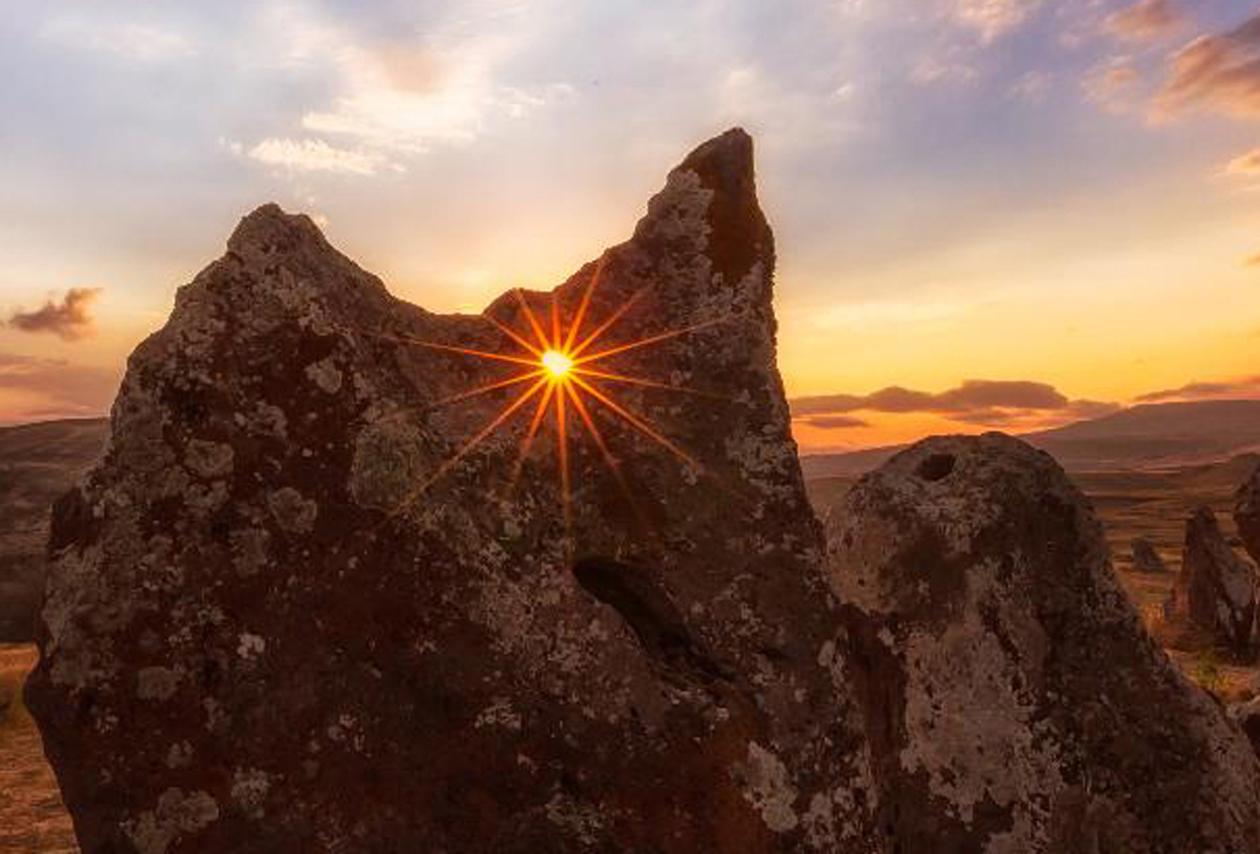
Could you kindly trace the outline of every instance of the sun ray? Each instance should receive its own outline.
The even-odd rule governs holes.
[[[693,458],[671,441],[612,399],[589,382],[575,375],[572,380],[579,385],[608,408],[620,416],[642,433],[655,441],[677,456],[697,471],[702,470],[701,465]]]
[[[526,403],[541,388],[548,382],[546,378],[540,378],[530,388],[514,399],[497,414],[495,418],[464,444],[458,451],[410,493],[393,515],[398,515],[409,510],[414,501],[434,483],[447,473]]]
[[[621,345],[589,355],[573,359],[575,365],[579,365],[608,357],[665,341],[724,322],[726,318],[720,318],[661,333]]]
[[[649,528],[650,524],[643,513],[628,484],[619,461],[612,453],[583,400],[573,384],[565,384],[565,390],[570,397],[573,405],[614,478],[620,491],[630,507],[635,517],[644,528]]]
[[[527,432],[522,440],[509,485],[514,486],[519,477],[547,411],[551,397],[556,388],[556,383],[548,383],[539,401]]]
[[[596,341],[623,316],[649,289],[651,285],[645,285],[633,294],[607,319],[601,324],[579,344],[568,351],[570,356],[575,359],[588,347]]]
[[[560,471],[562,508],[563,518],[566,535],[566,541],[571,541],[571,531],[572,525],[569,460],[568,451],[565,397],[564,393],[554,393],[556,409],[558,453],[558,458]]]
[[[487,314],[483,316],[499,329],[503,333],[529,352],[538,357],[542,356],[542,351],[528,342],[525,338],[521,336],[514,330],[491,315]]]
[[[465,400],[500,389],[512,386],[533,379],[544,376],[546,372],[542,369],[513,376],[503,380],[491,383],[444,398],[436,402],[435,406],[441,406]]]
[[[669,330],[588,353],[651,288],[647,284],[633,293],[591,331],[583,333],[593,296],[603,278],[606,259],[601,257],[569,319],[558,291],[551,292],[547,313],[536,312],[520,287],[513,291],[529,330],[522,332],[490,315],[482,315],[528,357],[440,343],[409,336],[380,334],[382,338],[462,355],[525,366],[529,369],[444,398],[436,406],[482,397],[494,391],[529,384],[498,410],[495,416],[410,493],[404,503],[391,516],[405,512],[414,501],[531,401],[535,401],[517,450],[507,487],[513,491],[545,421],[554,417],[559,495],[567,550],[573,550],[573,474],[570,442],[584,431],[615,480],[637,519],[649,526],[627,482],[624,471],[594,413],[590,400],[597,401],[609,414],[608,425],[620,420],[698,472],[705,471],[699,462],[651,424],[606,393],[595,381],[680,392],[718,399],[722,396],[597,367],[598,361],[675,338],[723,322],[725,318]],[[585,429],[570,428],[570,407]]]
[[[606,372],[591,368],[574,366],[569,369],[572,373],[605,380],[611,382],[615,382],[696,395],[716,399],[728,399],[723,396],[697,389],[653,381],[621,374]]]
[[[526,319],[541,347],[544,351],[550,349],[552,345],[548,340],[537,317],[525,298],[523,289],[517,287],[514,291],[517,300],[525,315]]]
[[[573,353],[574,345],[588,309],[594,291],[602,277],[607,256],[601,256],[596,268],[585,289],[577,311],[570,326],[562,349],[567,353]]]
[[[557,291],[553,290],[550,295],[550,312],[552,333],[551,342],[551,349],[556,350],[562,348],[561,341],[560,314],[558,302]]]

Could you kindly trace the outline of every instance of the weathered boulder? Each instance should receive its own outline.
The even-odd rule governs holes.
[[[1151,574],[1162,574],[1168,572],[1166,565],[1151,541],[1147,538],[1138,536],[1132,540],[1132,565],[1135,571]]]
[[[224,255],[179,292],[170,322],[135,351],[113,412],[111,445],[103,462],[55,508],[41,659],[28,695],[85,851],[875,851],[864,743],[848,692],[843,633],[824,573],[822,532],[806,500],[774,354],[773,241],[754,194],[751,139],[734,130],[701,146],[671,173],[629,241],[606,252],[553,292],[506,295],[479,316],[437,316],[400,301],[329,245],[310,220],[266,205],[242,220]],[[534,380],[503,386],[514,373],[539,369],[538,338],[563,338],[591,294],[578,339],[613,322],[585,354],[652,339],[588,366],[584,387],[535,393],[494,431],[486,429]],[[519,462],[537,412],[541,431]]]
[[[1254,561],[1260,565],[1260,467],[1257,467],[1249,479],[1244,482],[1237,492],[1234,511],[1234,518],[1243,546]]]
[[[880,806],[878,822],[904,851],[965,852],[1117,852],[1256,851],[1260,845],[1260,765],[1244,739],[1215,701],[1188,681],[1148,637],[1113,572],[1101,528],[1090,507],[1052,458],[1011,437],[937,437],[915,445],[861,480],[830,515],[827,528],[831,577],[853,623],[854,659],[866,716]]]
[[[1187,519],[1181,569],[1170,596],[1170,605],[1166,610],[1176,618],[1185,620],[1207,633],[1210,639],[1238,659],[1248,660],[1254,655],[1257,608],[1257,586],[1255,570],[1231,548],[1221,531],[1214,512],[1202,505]]]

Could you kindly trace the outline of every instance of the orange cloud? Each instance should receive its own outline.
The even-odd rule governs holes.
[[[1235,158],[1228,163],[1225,170],[1227,174],[1232,174],[1249,176],[1260,175],[1260,147]]]
[[[1144,403],[1212,399],[1249,398],[1260,397],[1260,375],[1221,381],[1205,381],[1193,382],[1177,388],[1160,390],[1138,396],[1135,400]]]
[[[790,402],[793,415],[811,426],[825,428],[827,419],[848,418],[848,413],[860,411],[903,414],[914,413],[940,415],[957,422],[995,426],[1017,424],[1048,415],[1069,419],[1093,417],[1114,411],[1119,408],[1116,404],[1084,400],[1072,400],[1049,384],[1030,381],[967,380],[957,387],[936,394],[892,386],[867,395],[835,394],[796,398]],[[837,424],[844,427],[867,426],[845,421]]]
[[[67,341],[79,340],[92,333],[93,327],[90,308],[102,291],[95,288],[70,288],[60,303],[49,300],[41,308],[27,312],[19,310],[10,317],[9,325],[18,330],[31,333],[52,333]]]
[[[1247,117],[1260,116],[1260,13],[1231,30],[1220,34],[1200,36],[1175,53],[1171,59],[1169,77],[1155,101],[1156,114],[1167,116],[1199,106],[1212,108],[1221,112]]]
[[[1183,20],[1180,12],[1174,8],[1168,0],[1140,0],[1132,5],[1119,10],[1108,16],[1104,23],[1106,30],[1118,38],[1133,41],[1149,41],[1158,38],[1177,26]]]

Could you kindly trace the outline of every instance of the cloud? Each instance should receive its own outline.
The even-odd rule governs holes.
[[[1223,113],[1250,118],[1260,116],[1260,13],[1233,29],[1220,34],[1200,36],[1175,53],[1169,61],[1169,76],[1154,103],[1156,116],[1167,117],[1197,107],[1211,108]]]
[[[267,138],[250,148],[245,156],[262,163],[301,172],[327,172],[358,175],[373,175],[385,163],[385,159],[380,153],[348,150],[332,147],[322,140],[312,139]]]
[[[47,20],[39,32],[40,37],[51,43],[78,50],[105,53],[142,63],[160,63],[196,56],[196,51],[191,42],[182,34],[173,30],[148,24],[109,20],[98,15],[67,14]]]
[[[1249,268],[1256,267],[1260,267],[1260,252],[1246,258],[1243,262],[1243,266]]]
[[[1175,388],[1155,391],[1138,396],[1135,401],[1143,403],[1213,399],[1248,398],[1260,397],[1260,375],[1221,381],[1197,381]]]
[[[1091,68],[1086,74],[1082,84],[1086,99],[1112,112],[1122,112],[1135,105],[1131,100],[1134,88],[1140,81],[1140,77],[1129,56],[1119,56],[1107,59]]]
[[[1118,38],[1130,41],[1149,41],[1157,39],[1176,27],[1183,20],[1180,12],[1167,0],[1139,0],[1133,4],[1111,14],[1104,20],[1104,27],[1109,33]]]
[[[422,46],[404,38],[364,38],[345,24],[336,24],[302,7],[282,6],[268,10],[270,24],[285,37],[287,48],[279,63],[293,72],[306,73],[313,67],[324,67],[334,79],[333,93],[323,106],[303,112],[299,127],[317,138],[299,139],[279,137],[263,139],[249,149],[253,159],[309,172],[318,171],[365,175],[374,173],[391,157],[420,155],[437,145],[461,145],[473,142],[497,119],[519,119],[573,96],[574,87],[562,82],[530,86],[508,86],[499,82],[500,68],[517,46],[516,37],[505,34],[523,11],[512,6],[476,27],[434,22]]]
[[[1048,72],[1040,71],[1030,71],[1018,78],[1007,90],[1008,97],[1026,102],[1035,103],[1042,101],[1054,84],[1054,75]]]
[[[1235,158],[1230,161],[1225,168],[1226,174],[1252,176],[1260,175],[1260,147]]]
[[[870,426],[869,422],[855,416],[838,414],[836,415],[811,415],[797,420],[814,427],[830,430],[860,428]]]
[[[91,334],[94,328],[89,308],[101,294],[101,288],[72,288],[67,291],[60,304],[49,299],[41,308],[28,312],[20,310],[12,314],[8,325],[23,332],[55,334],[66,341],[79,340]]]
[[[1041,5],[1041,0],[954,0],[951,11],[953,17],[957,22],[974,30],[979,33],[983,41],[990,42],[1021,26]]]
[[[820,427],[817,419],[864,411],[895,414],[923,413],[940,415],[962,422],[995,425],[1020,422],[1032,416],[1054,415],[1063,418],[1089,418],[1113,412],[1119,408],[1117,404],[1084,400],[1072,400],[1049,384],[1030,381],[967,380],[957,387],[938,393],[923,392],[896,386],[888,387],[867,395],[835,394],[796,398],[790,402],[793,416]]]

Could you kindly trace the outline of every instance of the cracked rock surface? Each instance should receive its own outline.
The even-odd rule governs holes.
[[[853,623],[855,691],[864,707],[879,805],[877,827],[903,851],[1010,852],[1119,852],[1256,851],[1260,845],[1260,769],[1246,739],[1211,697],[1190,683],[1148,637],[1113,572],[1099,524],[1087,502],[1050,457],[1011,437],[933,438],[915,445],[860,481],[828,516],[831,580]]]
[[[701,390],[702,396],[630,383],[603,387],[695,460],[691,465],[593,402],[593,417],[619,464],[620,484],[571,410],[572,540],[566,539],[554,427],[547,424],[514,483],[511,479],[530,406],[452,466],[448,461],[520,391],[513,386],[452,403],[449,399],[520,368],[410,341],[526,355],[500,328],[529,329],[521,301],[507,294],[479,316],[439,316],[393,298],[379,281],[332,248],[309,219],[266,205],[242,220],[223,255],[180,291],[169,323],[134,351],[115,409],[105,458],[55,509],[40,662],[27,690],[85,851],[874,851],[865,742],[847,687],[846,642],[823,568],[823,536],[806,500],[774,353],[773,240],[754,193],[751,139],[733,130],[703,145],[672,171],[630,239],[584,267],[553,293],[561,316],[571,317],[595,274],[588,330],[630,305],[602,340],[607,347],[686,327],[695,330],[610,359],[605,369]],[[528,292],[523,302],[548,319],[553,296]]]

